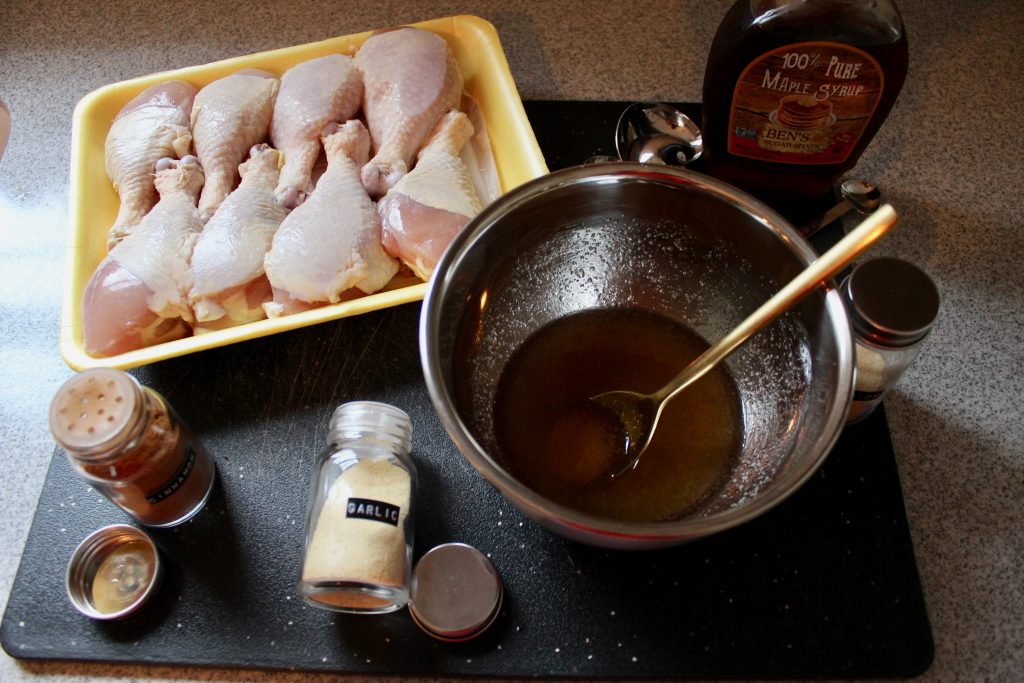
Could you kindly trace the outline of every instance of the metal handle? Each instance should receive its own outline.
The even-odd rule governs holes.
[[[707,350],[679,374],[674,380],[651,396],[659,405],[659,414],[665,403],[702,376],[754,334],[763,328],[794,304],[822,284],[878,240],[885,232],[898,223],[898,217],[891,205],[885,204],[872,214],[764,303],[721,340]]]

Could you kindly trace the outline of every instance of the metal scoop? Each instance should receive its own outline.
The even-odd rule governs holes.
[[[877,186],[867,181],[855,179],[851,179],[843,182],[840,186],[840,192],[842,199],[834,206],[825,212],[821,216],[799,228],[801,234],[808,238],[818,231],[844,215],[851,210],[855,210],[863,214],[869,214],[877,209],[881,202],[881,192]]]
[[[665,404],[714,367],[747,340],[844,267],[898,222],[898,216],[890,205],[885,204],[810,265],[742,322],[720,341],[709,348],[664,387],[650,394],[621,390],[607,392],[591,397],[591,401],[605,408],[618,418],[624,435],[624,449],[613,455],[615,459],[606,470],[614,477],[628,472],[635,468],[651,441]]]
[[[703,151],[702,134],[696,123],[686,115],[674,107],[661,103],[639,103],[630,104],[620,116],[616,129],[616,150],[621,160],[650,164],[681,166],[691,163],[700,157]]]

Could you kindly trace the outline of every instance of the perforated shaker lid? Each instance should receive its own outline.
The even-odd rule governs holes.
[[[74,608],[85,616],[99,620],[112,620],[127,617],[142,607],[156,592],[164,572],[159,553],[152,539],[146,532],[126,524],[115,524],[98,529],[81,542],[70,558],[65,577],[67,595]]]
[[[865,261],[857,266],[844,283],[843,293],[854,330],[863,337],[880,344],[896,347],[908,346],[920,340],[928,333],[939,312],[939,294],[935,285],[926,273],[912,263],[891,257],[880,257]]]
[[[57,442],[67,450],[76,451],[86,451],[100,447],[119,436],[134,418],[139,397],[139,386],[134,378],[119,370],[108,368],[95,368],[80,373],[67,380],[57,391],[51,403],[49,418],[50,429]]]
[[[413,573],[409,606],[412,618],[428,634],[440,640],[454,642],[470,640],[485,631],[498,617],[503,598],[503,589],[499,574],[487,557],[471,546],[460,543],[447,543],[431,549],[418,562]]]

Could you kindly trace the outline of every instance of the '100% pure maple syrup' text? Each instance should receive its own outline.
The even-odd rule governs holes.
[[[800,53],[792,52],[781,55],[783,69],[773,72],[766,68],[762,80],[761,87],[775,91],[798,94],[812,95],[821,100],[833,97],[858,96],[865,91],[865,85],[847,82],[858,78],[863,62],[844,62],[837,56],[830,56],[824,77],[844,82],[836,83],[819,83],[801,80],[782,73],[787,70],[792,69],[802,70],[818,66],[820,62],[820,55],[816,53]]]

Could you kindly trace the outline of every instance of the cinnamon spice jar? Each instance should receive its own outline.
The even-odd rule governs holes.
[[[93,487],[144,525],[166,527],[182,523],[197,513],[209,497],[215,477],[215,468],[208,453],[160,394],[139,384],[130,374],[110,368],[98,368],[85,371],[71,378],[59,388],[51,404],[49,419],[51,432],[68,457],[77,474],[90,483]]]

